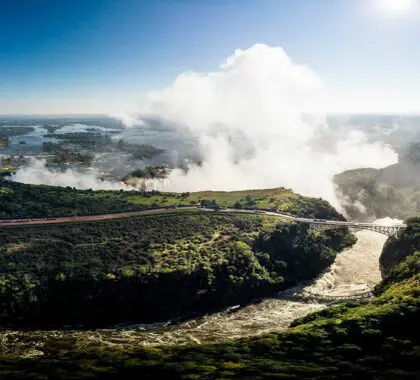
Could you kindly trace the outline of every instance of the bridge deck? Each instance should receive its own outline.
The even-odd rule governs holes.
[[[345,227],[357,229],[368,229],[391,236],[398,234],[398,232],[407,227],[405,224],[383,225],[371,223],[315,219],[295,217],[288,215],[270,211],[260,210],[250,210],[244,209],[240,210],[227,208],[221,209],[212,209],[195,206],[184,206],[179,208],[184,210],[187,209],[196,209],[207,212],[215,212],[252,213],[256,213],[264,215],[269,215],[284,218],[295,222],[308,224],[314,227],[327,228],[343,228]],[[8,226],[42,224],[71,223],[74,222],[95,221],[118,218],[125,218],[129,217],[140,216],[144,214],[164,213],[177,212],[175,210],[164,208],[152,209],[141,211],[101,215],[79,216],[75,216],[51,218],[23,219],[5,220],[0,220],[0,226]]]

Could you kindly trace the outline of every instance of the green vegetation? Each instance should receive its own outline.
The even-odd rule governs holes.
[[[130,211],[143,209],[144,207],[134,205],[126,200],[117,193],[105,192],[81,191],[73,189],[69,187],[65,188],[46,186],[27,185],[6,180],[0,178],[0,187],[3,191],[0,194],[0,219],[45,217],[76,215],[83,215]],[[7,175],[9,171],[4,174]]]
[[[345,172],[335,177],[335,181],[349,201],[344,206],[347,213],[354,219],[362,219],[368,217],[380,218],[390,216],[395,218],[404,219],[414,216],[420,212],[420,185],[396,185],[388,182],[384,177],[384,169],[379,170],[375,169],[358,169]],[[360,207],[356,207],[359,202],[367,209],[363,212]]]
[[[404,158],[403,156],[404,161],[415,165],[420,163],[420,141],[415,141],[410,144],[403,154]]]
[[[107,325],[124,321],[151,322],[186,316],[190,312],[203,313],[239,303],[244,304],[316,275],[332,262],[337,251],[355,241],[346,231],[327,231],[323,233],[311,233],[304,227],[266,215],[187,211],[91,223],[0,228],[0,322],[3,326],[52,328],[65,324],[91,326]],[[326,309],[297,320],[287,332],[210,345],[177,347],[142,347],[140,341],[127,347],[118,341],[106,343],[63,332],[23,330],[0,330],[0,378],[13,379],[119,379],[123,378],[214,379],[242,378],[247,379],[284,378],[333,379],[413,379],[419,377],[420,341],[417,333],[420,310],[420,217],[407,220],[408,227],[397,240],[388,239],[380,259],[384,279],[375,289],[376,299],[369,302],[354,302]],[[65,215],[77,212],[88,214],[123,211],[174,205],[202,204],[223,207],[277,209],[298,215],[337,219],[343,218],[325,201],[301,197],[286,188],[237,192],[207,192],[176,194],[135,192],[79,191],[75,189],[25,185],[0,179],[0,212],[4,217]]]
[[[346,202],[343,202],[346,212],[353,219],[390,217],[404,219],[418,215],[420,211],[420,142],[414,142],[401,152],[400,157],[400,163],[381,169],[358,169],[347,171],[335,176],[334,180],[345,197]],[[365,210],[359,205],[363,204]]]
[[[77,132],[61,134],[53,133],[44,135],[45,138],[53,138],[61,141],[59,143],[45,142],[43,144],[43,151],[46,152],[57,153],[70,150],[74,151],[87,150],[91,153],[116,152],[122,152],[129,153],[133,159],[137,159],[152,158],[164,152],[164,150],[155,147],[149,144],[131,144],[121,139],[117,140],[112,138],[110,133],[105,134],[97,132],[96,130],[92,130],[85,132]]]
[[[56,133],[54,128],[50,133],[44,135],[44,138],[52,138],[60,142],[43,142],[43,152],[49,154],[46,161],[50,164],[60,165],[76,163],[85,166],[91,166],[95,153],[124,152],[129,154],[131,159],[147,159],[152,158],[164,152],[165,151],[148,144],[130,144],[121,139],[117,140],[112,138],[112,134],[119,132],[113,131],[105,133],[99,132],[93,128],[87,128],[86,132],[77,132],[60,134]]]
[[[401,281],[414,276],[420,272],[420,218],[413,218],[408,221],[408,226],[402,235],[398,240],[389,239],[385,245],[380,260],[381,267],[384,280],[378,288],[379,291],[382,291],[397,281]]]
[[[11,127],[3,126],[4,125],[0,126],[0,138],[9,137],[20,136],[28,134],[36,130],[32,127],[26,126],[15,126]]]
[[[294,215],[324,219],[344,220],[343,216],[336,212],[329,203],[324,200],[304,197],[284,188],[264,190],[256,190],[229,192],[203,192],[178,194],[174,193],[163,193],[156,191],[147,192],[133,191],[104,191],[78,190],[69,187],[65,188],[60,187],[31,185],[2,180],[0,174],[0,187],[8,192],[0,193],[0,219],[48,217],[76,215],[87,215],[133,211],[160,207],[202,204],[218,205],[222,207],[232,207],[236,204],[240,204],[242,208],[255,208],[269,210],[276,210]]]
[[[77,163],[87,167],[91,166],[92,162],[94,158],[94,155],[90,153],[81,153],[75,150],[67,149],[66,145],[56,144],[49,142],[43,142],[43,152],[53,153],[53,157],[48,157],[48,162],[53,164],[60,165],[72,163]]]
[[[0,169],[0,178],[4,177],[8,177],[12,174],[14,173],[14,169],[11,167],[3,167],[1,168]]]
[[[265,296],[303,280],[311,279],[333,262],[336,252],[353,243],[353,238],[345,231],[328,231],[322,234],[309,233],[307,227],[288,223],[280,224],[277,217],[257,215],[213,214],[202,212],[174,213],[91,223],[4,228],[0,230],[0,324],[52,327],[66,324],[92,326],[105,325],[129,321],[148,323],[180,317],[193,312],[206,312],[239,303],[246,303],[256,298]]]
[[[48,132],[50,134],[54,134],[56,130],[57,130],[63,127],[65,125],[51,125],[44,123],[43,125],[43,129],[44,127]]]
[[[323,310],[298,320],[288,332],[213,345],[178,347],[143,347],[134,345],[129,350],[118,345],[107,345],[86,340],[45,337],[41,332],[4,335],[4,354],[0,362],[2,374],[11,379],[41,379],[47,376],[59,379],[123,378],[218,379],[242,378],[247,379],[285,378],[330,379],[410,379],[419,378],[420,340],[417,332],[420,313],[419,234],[420,217],[408,221],[409,226],[402,237],[385,248],[382,259],[386,276],[383,283],[377,287],[377,298],[372,302],[351,303]],[[16,342],[19,334],[22,340],[19,346]],[[390,254],[393,260],[385,259]]]
[[[132,172],[125,176],[122,180],[126,184],[134,186],[138,184],[139,179],[147,179],[166,178],[169,173],[168,167],[164,165],[148,167],[144,169],[139,169]]]
[[[8,147],[9,142],[9,138],[7,137],[0,137],[0,148],[4,147]]]

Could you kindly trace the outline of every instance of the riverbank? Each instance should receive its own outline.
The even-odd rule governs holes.
[[[67,330],[41,331],[40,335],[63,339],[74,339],[81,344],[85,341],[95,342],[106,345],[127,347],[144,346],[176,345],[216,343],[228,340],[285,331],[293,321],[310,313],[327,307],[327,303],[309,302],[296,302],[282,299],[282,291],[274,298],[268,298],[258,303],[232,310],[231,308],[221,312],[212,314],[178,324],[164,323],[148,325],[141,325],[131,328],[98,329],[85,331]],[[373,288],[381,279],[379,267],[379,259],[386,236],[368,231],[362,231],[355,234],[358,239],[355,245],[346,249],[338,255],[335,263],[316,279],[312,285],[296,287],[292,290],[297,292],[305,290],[315,294],[335,296],[354,295]],[[15,342],[26,335],[13,333],[9,330],[9,336]]]
[[[193,379],[265,378],[340,379],[364,378],[369,379],[411,379],[419,377],[419,337],[415,334],[420,311],[419,295],[420,284],[419,261],[420,255],[419,220],[409,221],[407,230],[393,245],[387,245],[385,256],[392,257],[391,263],[384,263],[387,276],[375,290],[378,299],[368,302],[354,302],[320,311],[293,322],[293,328],[284,333],[272,333],[246,339],[227,340],[219,344],[190,344],[185,347],[155,347],[123,344],[126,339],[101,341],[88,338],[78,341],[76,337],[55,335],[45,336],[42,332],[26,333],[20,332],[10,333],[2,339],[9,351],[0,358],[0,368],[8,379],[38,379],[43,376],[60,379],[81,378],[110,379],[147,377],[152,378]],[[15,342],[21,334],[20,346]],[[30,343],[32,348],[21,346]]]

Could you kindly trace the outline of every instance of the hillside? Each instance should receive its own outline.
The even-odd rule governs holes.
[[[317,275],[333,261],[337,252],[355,241],[346,231],[309,232],[306,227],[260,214],[211,213],[178,210],[172,214],[160,214],[90,223],[0,228],[0,325],[0,374],[9,379],[69,378],[135,378],[139,377],[185,379],[236,378],[309,378],[314,379],[337,378],[413,379],[420,374],[418,368],[420,342],[415,334],[419,316],[420,270],[420,218],[408,220],[408,227],[398,240],[388,240],[380,260],[385,280],[376,287],[377,298],[372,302],[351,303],[327,309],[295,321],[289,332],[212,345],[177,347],[142,347],[140,341],[131,346],[80,338],[64,334],[57,338],[53,329],[68,325],[94,328],[123,322],[146,323],[186,317],[194,313],[210,312],[239,303],[244,304]],[[97,192],[23,185],[3,182],[20,196],[23,214],[30,203],[25,197],[40,192],[48,208],[57,212],[59,204],[53,198],[68,198],[69,209],[78,205],[71,200],[71,193],[87,204],[89,199],[102,199],[93,206],[102,210],[124,204],[128,207],[153,207],[149,200],[175,204],[196,202],[247,207],[293,207],[301,215],[306,212],[342,218],[326,202],[302,197],[284,189],[249,191],[228,193],[208,192],[188,194]],[[45,330],[7,330],[6,328],[44,328]],[[93,205],[84,209],[91,212]]]
[[[335,176],[334,180],[344,197],[343,205],[347,214],[353,219],[373,219],[387,217],[402,219],[417,216],[420,212],[420,143],[413,143],[402,152],[399,163],[387,167],[383,169],[375,169],[367,168],[347,171]],[[365,211],[360,205],[364,205]]]
[[[417,332],[420,313],[420,276],[419,272],[420,258],[419,218],[408,221],[409,226],[400,239],[384,249],[382,260],[386,278],[376,289],[378,297],[374,301],[361,303],[352,303],[327,309],[298,320],[288,332],[215,345],[195,346],[176,348],[133,346],[130,350],[119,348],[118,344],[111,346],[103,346],[97,342],[45,338],[42,333],[21,333],[2,337],[8,344],[4,346],[1,361],[2,374],[11,379],[38,379],[45,375],[59,379],[82,378],[151,378],[189,379],[238,378],[261,379],[269,378],[346,379],[360,378],[369,379],[413,379],[419,377],[420,341]],[[390,254],[393,260],[386,260]]]
[[[346,230],[310,233],[307,226],[300,226],[274,217],[255,214],[242,215],[225,213],[187,212],[181,211],[171,214],[144,215],[140,217],[89,223],[0,228],[0,323],[4,325],[41,326],[83,325],[95,327],[124,322],[148,323],[181,317],[196,312],[202,313],[239,303],[246,303],[302,281],[311,279],[332,263],[337,252],[354,242],[353,237]]]
[[[382,289],[399,280],[420,274],[420,263],[419,259],[420,251],[420,218],[414,218],[408,221],[408,226],[403,235],[397,240],[389,239],[385,245],[380,260],[381,269],[384,280],[378,289]]]
[[[175,205],[191,205],[200,202],[204,205],[254,209],[277,210],[295,215],[325,219],[344,220],[342,216],[327,202],[319,198],[304,197],[288,189],[282,188],[263,190],[251,190],[231,192],[209,192],[185,193],[179,194],[173,193],[126,191],[105,191],[77,190],[69,187],[65,188],[61,187],[23,184],[6,180],[0,176],[0,219],[27,218],[113,213],[163,207]]]

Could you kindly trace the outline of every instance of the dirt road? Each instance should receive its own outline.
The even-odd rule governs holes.
[[[179,211],[181,209],[174,209],[163,208],[159,209],[155,209],[122,213],[106,214],[86,216],[72,216],[68,217],[46,218],[21,219],[7,220],[0,220],[0,227],[34,225],[48,224],[67,223],[97,221],[112,219],[126,218],[150,214],[168,213],[175,212]],[[197,207],[190,206],[192,207],[182,207],[181,210],[197,209]]]

